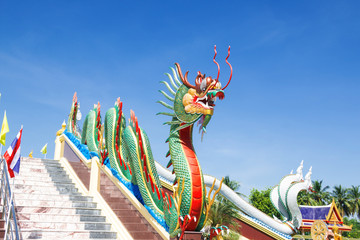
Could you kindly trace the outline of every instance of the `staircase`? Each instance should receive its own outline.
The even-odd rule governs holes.
[[[20,170],[20,175],[15,177],[15,185],[13,189],[18,221],[23,239],[44,239],[48,240],[63,239],[116,239],[117,235],[116,232],[111,231],[111,224],[107,223],[105,217],[101,215],[101,211],[93,201],[91,197],[83,196],[79,192],[66,173],[59,162],[55,160],[49,160],[29,158],[22,158]]]
[[[107,202],[117,216],[123,223],[129,232],[132,237],[136,240],[162,240],[161,236],[148,224],[146,220],[139,212],[114,184],[103,172],[101,175],[101,189],[100,193]]]
[[[131,236],[134,240],[161,240],[163,239],[150,225],[147,221],[112,181],[108,178],[104,172],[101,172],[100,179],[100,193],[101,195],[128,231]],[[90,175],[90,169],[81,162],[69,162],[74,170],[87,188],[89,187]]]

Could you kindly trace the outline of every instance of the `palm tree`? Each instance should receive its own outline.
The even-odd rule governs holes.
[[[238,195],[242,197],[246,197],[245,195],[239,192],[239,190],[241,185],[238,181],[234,180],[231,180],[229,176],[225,176],[223,182],[223,184],[227,185],[230,189],[231,189]],[[223,200],[223,198],[226,202],[227,198],[226,200],[222,195],[219,194],[217,197],[218,200]]]
[[[218,224],[227,226],[231,229],[237,229],[239,226],[237,222],[233,219],[239,217],[238,211],[234,208],[233,204],[228,201],[227,202],[215,201],[211,207],[211,209],[209,212],[208,220],[208,224],[212,227],[214,227]]]
[[[237,221],[233,220],[239,218],[238,208],[230,201],[225,198],[220,194],[216,196],[216,200],[211,207],[206,225],[207,225],[206,229],[210,231],[210,227],[215,227],[217,224],[226,226],[230,228],[233,232],[238,233],[240,232],[240,226]],[[230,176],[226,176],[223,181],[223,184],[225,184],[239,195],[243,195],[238,191],[240,187],[240,183],[234,180],[230,180]],[[226,239],[230,239],[235,235],[230,233],[230,236],[222,236]]]
[[[327,186],[329,185],[323,186],[323,181],[315,180],[312,182],[313,186],[313,192],[309,194],[311,195],[310,199],[311,205],[321,205],[328,204],[330,199],[330,194],[327,190],[331,187]]]
[[[349,216],[351,213],[351,204],[350,199],[348,193],[348,189],[344,188],[340,185],[336,186],[334,186],[334,189],[332,193],[332,197],[334,197],[335,202],[342,216]]]
[[[298,204],[301,205],[312,205],[311,197],[309,192],[305,191],[301,191],[298,195],[297,200]]]
[[[351,207],[351,211],[353,215],[358,217],[359,219],[360,217],[360,186],[356,186],[352,185],[352,187],[348,189],[348,194],[350,199]]]

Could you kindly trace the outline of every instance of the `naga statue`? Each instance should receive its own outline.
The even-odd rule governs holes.
[[[231,81],[232,75],[232,67],[228,60],[230,53],[230,46],[226,60],[231,72],[227,83],[223,88],[219,80],[220,67],[215,59],[217,54],[215,45],[214,49],[215,53],[213,60],[217,67],[218,71],[216,79],[198,72],[193,86],[188,80],[188,71],[184,76],[179,64],[175,62],[175,68],[171,68],[173,74],[167,74],[170,82],[162,81],[169,92],[159,91],[171,104],[161,101],[157,101],[171,111],[157,114],[170,116],[172,120],[165,123],[171,127],[167,141],[169,145],[169,150],[166,156],[171,158],[167,167],[173,166],[173,172],[176,176],[174,181],[175,189],[172,197],[162,189],[153,157],[149,139],[145,131],[140,127],[133,111],[131,111],[129,125],[126,127],[126,121],[122,109],[122,103],[118,97],[115,106],[106,112],[104,125],[102,125],[99,102],[87,115],[80,135],[77,126],[77,118],[78,106],[76,92],[74,96],[66,130],[71,133],[87,146],[90,152],[97,153],[101,162],[108,158],[112,169],[116,171],[124,181],[138,186],[144,204],[149,208],[159,217],[166,221],[171,238],[184,231],[200,231],[205,224],[212,201],[207,204],[206,197],[206,189],[202,172],[192,141],[193,128],[196,121],[200,126],[200,131],[202,135],[206,132],[206,128],[214,112],[215,102],[218,97],[221,101],[224,97],[224,91]]]
[[[270,198],[273,205],[282,216],[285,223],[289,226],[296,232],[300,227],[302,223],[302,215],[299,207],[297,203],[297,197],[300,191],[312,191],[312,182],[311,180],[312,168],[311,166],[308,172],[303,179],[302,171],[303,169],[303,161],[302,161],[295,174],[289,174],[282,178],[279,184],[272,188],[270,194]]]

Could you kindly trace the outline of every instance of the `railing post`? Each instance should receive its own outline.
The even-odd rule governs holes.
[[[55,140],[55,145],[54,156],[54,160],[60,160],[61,156],[60,157],[61,151],[61,142],[59,138],[61,137],[57,136]]]
[[[6,218],[6,207],[7,203],[8,189],[6,185],[8,183],[4,181],[7,181],[7,177],[6,179],[7,175],[6,174],[8,173],[4,172],[4,179],[3,177],[4,185],[4,190],[3,188],[4,193],[2,197],[3,205],[3,218],[6,219],[5,216]]]
[[[13,206],[12,203],[13,205],[13,193],[11,193],[10,202],[8,204],[8,208],[7,217],[5,223],[5,236],[7,239],[7,233],[8,233],[11,226],[10,220],[12,211],[11,210]]]
[[[56,133],[55,146],[54,156],[54,160],[60,160],[62,156],[63,158],[64,142],[62,138],[61,140],[61,135],[64,131],[66,128],[66,124],[64,119],[64,122],[62,124],[62,128]]]
[[[54,160],[59,160],[63,157],[64,153],[64,147],[65,141],[64,143],[64,138],[61,134],[61,136],[57,136],[55,140],[55,145],[54,156]]]
[[[5,168],[3,167],[1,171],[2,172],[1,181],[0,198],[1,196],[1,204],[3,207],[2,212],[4,213],[5,203],[5,196],[6,198],[5,190],[6,192],[5,183]],[[3,220],[5,216],[4,216],[5,214],[3,214],[2,216]],[[0,165],[4,166],[3,164]]]
[[[93,195],[97,192],[100,192],[100,171],[99,160],[97,157],[93,157],[91,160],[91,165],[90,182],[89,191],[91,195]]]
[[[10,186],[9,176],[7,170],[7,165],[6,161],[4,161],[0,162],[2,166],[1,187],[1,196],[3,203],[3,218],[5,221],[5,230],[4,239],[8,239],[10,235],[11,240],[15,239],[18,240],[20,239],[19,231],[17,223],[15,210],[14,205],[14,194]],[[15,233],[15,237],[14,239],[14,235]]]

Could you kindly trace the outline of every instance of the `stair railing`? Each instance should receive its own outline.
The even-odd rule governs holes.
[[[2,218],[5,222],[4,221],[4,226],[5,230],[4,237],[5,240],[20,240],[20,235],[18,223],[16,218],[16,214],[14,204],[14,197],[10,187],[9,174],[7,170],[8,169],[6,161],[1,157],[1,180],[0,195],[2,211]]]

